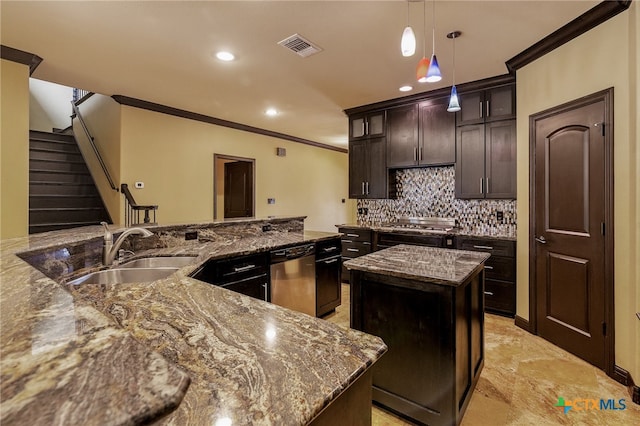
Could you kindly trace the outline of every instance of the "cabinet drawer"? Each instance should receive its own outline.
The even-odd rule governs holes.
[[[489,279],[485,279],[485,307],[487,311],[505,314],[512,316],[515,315],[515,306],[516,302],[515,287],[515,283]]]
[[[340,233],[345,234],[341,237],[343,242],[345,241],[354,242],[371,242],[371,231],[357,228],[339,228]]]
[[[316,260],[326,259],[340,254],[341,252],[341,240],[337,238],[331,240],[325,241],[321,241],[316,243]]]
[[[485,265],[486,277],[490,279],[495,279],[507,281],[515,281],[516,275],[516,267],[514,258],[493,255],[486,261]]]
[[[371,253],[372,249],[371,247],[371,243],[367,242],[354,242],[342,240],[342,247],[341,254],[345,257],[355,258],[366,254]]]
[[[246,278],[268,273],[268,258],[266,254],[243,256],[226,260],[222,260],[214,262],[209,266],[213,268],[214,276],[214,283],[219,285],[226,283],[242,280]]]
[[[472,237],[457,237],[457,249],[475,251],[481,251],[489,253],[493,256],[515,257],[515,242],[513,241],[491,239],[487,239]]]
[[[401,244],[407,244],[434,247],[444,247],[444,243],[445,237],[442,235],[420,235],[412,234],[390,233],[379,233],[376,248],[378,250]]]

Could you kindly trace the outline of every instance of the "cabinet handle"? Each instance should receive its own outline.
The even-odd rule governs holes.
[[[368,135],[369,133],[369,125],[368,121],[365,121],[365,135]]]
[[[331,252],[338,249],[339,248],[335,246],[331,246],[333,247],[323,248],[324,253],[325,252]]]
[[[485,296],[486,295],[492,296],[495,294],[492,292],[484,291]]]
[[[355,237],[355,238],[359,237],[359,234],[355,234],[347,233],[346,235],[349,237]]]
[[[483,178],[480,178],[480,192],[481,194],[485,192],[484,191]]]
[[[488,99],[486,102],[486,116],[489,117],[490,115],[490,102]]]
[[[422,161],[423,157],[423,149],[421,146],[419,149],[419,161]]]
[[[342,239],[344,240],[340,240],[344,243],[351,243],[354,241],[350,240]]]
[[[351,248],[347,248],[347,251],[354,252],[359,252],[359,249]]]
[[[252,264],[242,267],[234,267],[234,272],[239,272],[246,271],[252,269],[256,267],[257,266]]]
[[[483,112],[483,107],[482,102],[479,102],[479,112],[480,118],[483,118],[484,117]]]
[[[417,162],[418,160],[418,148],[416,147],[414,147],[414,162]]]
[[[327,264],[331,264],[337,262],[338,260],[337,258],[333,258],[335,259],[328,260],[323,263]]]
[[[490,178],[488,177],[484,178],[486,179],[486,193],[489,194],[490,192]]]
[[[364,242],[361,244],[367,245],[371,245],[371,243],[369,242]]]
[[[495,268],[491,266],[486,266],[485,264],[485,269],[489,270],[493,270]]]
[[[369,183],[367,180],[366,185],[366,195],[369,195]]]
[[[481,245],[474,245],[473,247],[477,249],[493,250],[493,247],[489,246]]]
[[[365,195],[365,183],[363,180],[362,185],[362,195]]]

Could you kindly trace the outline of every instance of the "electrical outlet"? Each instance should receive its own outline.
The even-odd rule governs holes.
[[[275,204],[275,198],[268,198],[267,202],[269,203],[267,204]]]
[[[496,214],[496,219],[498,223],[503,223],[504,217],[504,215],[502,211],[497,211]]]
[[[264,232],[271,231],[272,229],[272,228],[271,224],[264,224],[266,225],[262,225],[262,231]]]
[[[193,231],[191,232],[185,232],[185,240],[194,240],[198,238],[198,233],[197,231]]]
[[[136,189],[140,189],[144,188],[144,182],[135,182],[135,187]]]

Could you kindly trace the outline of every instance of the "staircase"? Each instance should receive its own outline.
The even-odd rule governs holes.
[[[102,221],[112,223],[73,135],[35,131],[30,131],[29,157],[30,161],[29,184],[29,234],[89,225],[98,224]]]

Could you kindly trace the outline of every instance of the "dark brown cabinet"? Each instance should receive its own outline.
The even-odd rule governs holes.
[[[349,121],[349,140],[364,139],[364,138],[385,136],[385,111],[377,111],[379,112],[374,112],[350,116]]]
[[[332,311],[341,304],[341,240],[337,238],[335,239],[316,243],[316,316],[320,317]]]
[[[461,126],[457,128],[457,137],[455,189],[456,198],[467,199],[505,199],[516,198],[516,125],[515,120],[506,120],[481,124]]]
[[[388,190],[386,163],[386,139],[382,137],[380,138],[371,138],[353,141],[349,142],[349,197],[354,198],[373,199],[386,198]]]
[[[477,237],[457,237],[457,249],[473,251],[480,251],[490,253],[491,257],[485,262],[485,273],[486,277],[484,293],[486,311],[512,317],[515,316],[516,304],[516,241],[481,238]]]
[[[345,262],[349,260],[372,252],[372,231],[367,229],[358,228],[340,227],[338,231],[342,234],[341,241],[341,253],[342,261]],[[342,267],[342,281],[349,282],[350,275],[348,270],[344,267]]]
[[[387,146],[387,167],[392,168],[445,165],[455,163],[455,115],[446,111],[448,98],[440,98],[417,104],[390,109],[387,113],[387,125],[388,129]]]
[[[374,238],[374,251],[382,250],[400,244],[406,244],[422,246],[445,248],[454,248],[454,237],[452,236],[426,234],[406,233],[394,231],[395,232],[376,232]]]
[[[461,109],[457,114],[457,125],[468,125],[515,118],[515,85],[511,84],[484,90],[458,94]]]

